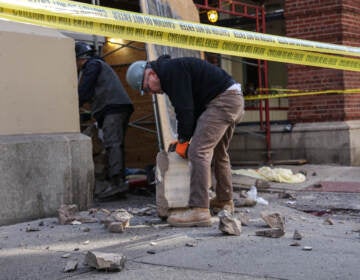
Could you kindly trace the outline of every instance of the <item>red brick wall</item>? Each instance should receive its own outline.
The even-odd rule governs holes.
[[[286,26],[286,36],[291,37],[316,41],[353,46],[360,46],[360,24],[359,20],[360,8],[360,0],[328,0],[324,1],[312,0],[286,0],[284,10]],[[308,97],[298,97],[290,99],[288,117],[291,122],[344,121],[342,120],[360,119],[360,96],[351,94],[344,95],[338,94],[332,95],[321,95]],[[288,67],[288,88],[304,90],[319,90],[360,88],[360,73],[356,72],[336,70],[317,67],[313,67],[289,64]]]

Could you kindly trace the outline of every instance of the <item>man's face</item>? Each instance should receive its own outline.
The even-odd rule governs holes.
[[[151,69],[146,69],[144,73],[144,78],[142,88],[144,92],[144,93],[151,94],[163,93],[163,90],[162,92],[160,81],[156,73]]]

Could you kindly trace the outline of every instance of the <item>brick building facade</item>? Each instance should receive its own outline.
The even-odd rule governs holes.
[[[360,0],[332,0],[322,1],[300,0],[289,0],[285,2],[284,12],[286,29],[286,36],[291,37],[323,42],[353,46],[360,46],[360,22],[359,18],[360,10]],[[334,94],[330,95],[309,96],[290,99],[288,117],[289,121],[294,123],[305,122],[340,121],[356,120],[360,120],[360,96],[356,94]],[[360,88],[360,74],[356,72],[304,66],[292,64],[288,66],[288,88],[292,89],[313,90],[326,90]]]

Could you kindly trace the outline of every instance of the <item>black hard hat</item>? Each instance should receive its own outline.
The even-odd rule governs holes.
[[[89,45],[83,42],[76,42],[75,47],[76,58],[89,58],[93,56],[94,54],[94,49]]]

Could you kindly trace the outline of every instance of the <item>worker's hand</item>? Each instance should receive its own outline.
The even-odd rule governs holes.
[[[183,158],[187,158],[187,152],[189,144],[189,141],[181,142],[177,141],[173,141],[175,142],[170,143],[168,148],[168,152],[175,152]]]
[[[168,148],[168,152],[175,152],[176,150],[176,148],[178,141],[175,141],[170,143]]]
[[[185,159],[186,157],[187,159],[187,153],[189,145],[189,141],[186,141],[182,143],[178,142],[176,146],[176,150],[175,150],[177,154],[181,156],[181,157]]]

